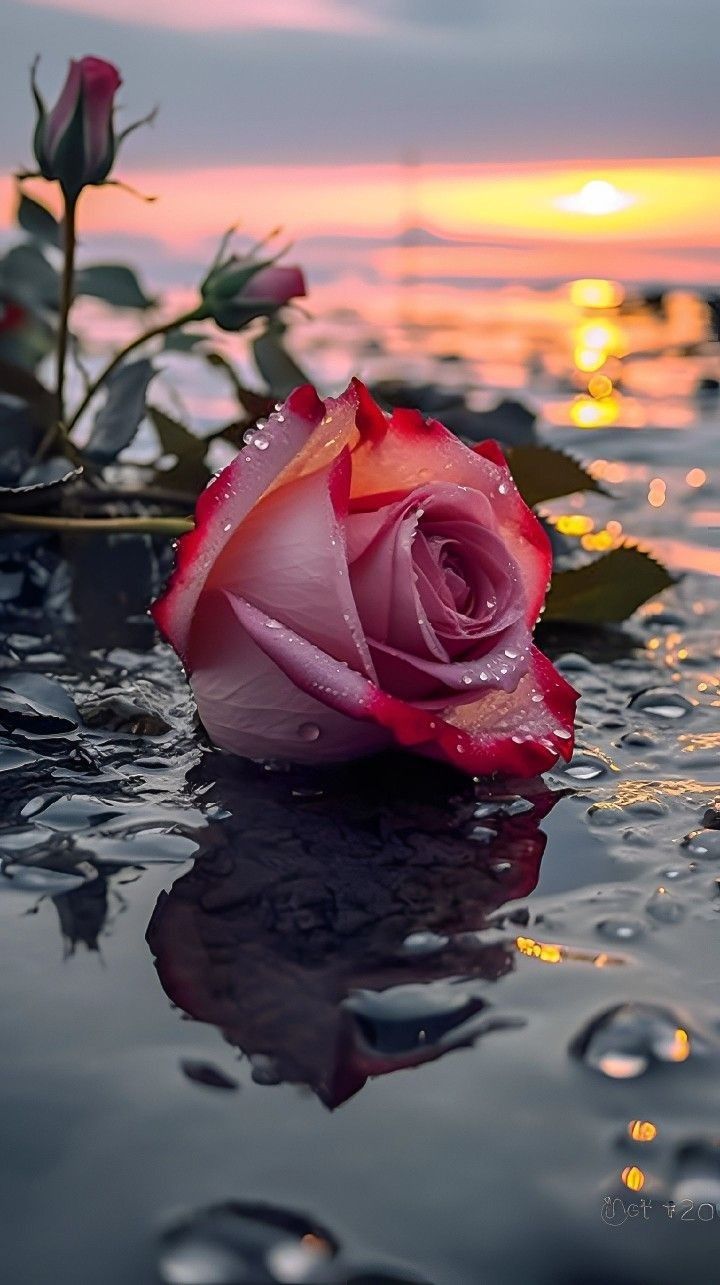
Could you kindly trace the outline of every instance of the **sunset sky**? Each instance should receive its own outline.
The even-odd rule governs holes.
[[[257,234],[279,223],[312,254],[364,252],[378,265],[404,226],[420,227],[439,239],[423,247],[423,272],[441,278],[524,276],[529,279],[586,273],[707,283],[720,280],[720,104],[715,54],[720,43],[720,4],[712,0],[499,0],[122,0],[4,0],[0,19],[5,55],[0,91],[0,164],[5,173],[28,162],[32,114],[26,71],[35,53],[41,52],[40,81],[52,101],[63,78],[67,57],[90,52],[115,60],[123,71],[122,119],[129,120],[160,103],[158,123],[129,140],[118,170],[130,183],[163,199],[152,206],[111,191],[93,193],[86,204],[85,227],[107,245],[118,231],[151,251],[187,259],[202,255],[214,235],[236,220]],[[7,225],[12,202],[10,181],[0,187]]]

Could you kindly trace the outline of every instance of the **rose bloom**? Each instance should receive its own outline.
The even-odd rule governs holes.
[[[398,746],[445,761],[469,773],[531,776],[572,753],[575,692],[531,641],[551,574],[551,550],[541,525],[519,495],[501,451],[493,441],[470,450],[439,423],[404,408],[386,416],[356,379],[340,397],[322,402],[311,386],[299,387],[199,498],[195,529],[181,539],[171,584],[153,608],[154,620],[184,662],[206,732],[221,749],[256,759],[276,758],[305,763],[330,763]]]

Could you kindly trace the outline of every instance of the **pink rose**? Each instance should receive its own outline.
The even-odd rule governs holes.
[[[35,84],[33,68],[33,85],[38,111],[34,148],[41,174],[47,179],[58,180],[69,195],[76,196],[83,186],[102,183],[111,169],[117,148],[113,122],[114,97],[122,81],[117,68],[106,60],[86,55],[78,61],[71,60],[65,83],[55,106],[47,112]]]
[[[532,643],[532,630],[542,607],[551,571],[551,552],[544,531],[519,494],[498,446],[490,441],[471,451],[439,423],[407,409],[385,415],[357,380],[340,397],[322,402],[310,386],[300,387],[198,499],[195,530],[181,539],[176,569],[166,592],[153,608],[155,620],[185,663],[203,724],[218,747],[248,757],[324,763],[361,756],[395,745],[447,761],[472,774],[504,773],[529,777],[572,753],[575,692]]]

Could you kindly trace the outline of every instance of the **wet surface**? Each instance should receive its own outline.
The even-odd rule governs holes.
[[[543,781],[488,785],[395,757],[323,775],[232,761],[210,750],[198,732],[180,670],[143,617],[144,580],[121,609],[105,611],[98,579],[81,630],[66,607],[67,571],[57,549],[34,542],[2,565],[28,588],[6,619],[0,658],[2,1193],[8,1217],[2,1246],[3,1278],[29,1285],[213,1284],[246,1281],[360,1282],[413,1280],[442,1285],[576,1285],[612,1281],[649,1285],[715,1281],[720,1217],[720,804],[719,581],[697,568],[636,618],[626,636],[553,636],[560,667],[581,693],[576,755]],[[616,465],[616,498],[593,500],[603,517],[702,555],[715,537],[692,520],[699,501],[684,479],[691,465],[705,470],[702,509],[719,509],[717,436],[706,427],[663,446],[664,505],[648,504],[648,482],[660,472],[653,433],[571,434],[577,454]]]

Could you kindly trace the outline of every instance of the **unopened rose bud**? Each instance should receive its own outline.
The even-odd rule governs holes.
[[[204,315],[213,319],[225,331],[237,331],[257,317],[269,317],[292,299],[307,294],[302,270],[296,266],[283,266],[270,262],[232,256],[212,268],[201,287]]]
[[[112,168],[118,145],[113,122],[114,97],[121,83],[120,73],[113,64],[93,56],[86,56],[77,61],[71,60],[65,83],[55,106],[48,112],[38,90],[33,69],[32,85],[38,111],[38,117],[34,138],[34,152],[42,177],[59,182],[67,196],[75,198],[84,186],[102,184]]]

